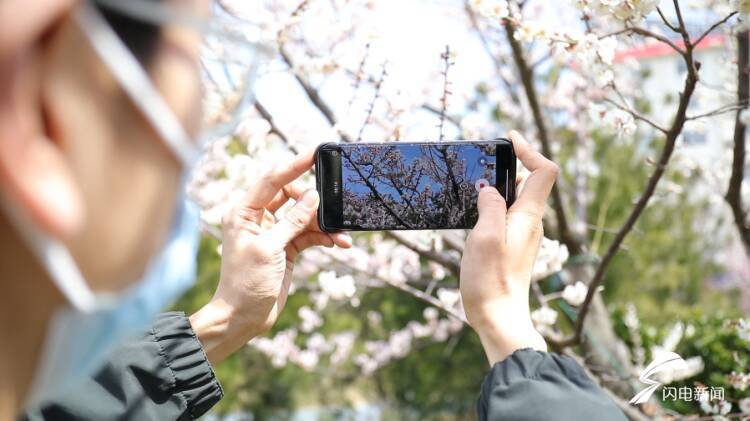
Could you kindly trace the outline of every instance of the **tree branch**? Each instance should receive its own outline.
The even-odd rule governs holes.
[[[396,288],[441,310],[468,325],[468,322],[463,314],[461,314],[453,309],[446,306],[439,300],[435,297],[426,293],[425,292],[406,283],[400,283],[379,275],[375,272],[369,272],[354,268],[345,260],[340,258],[338,254],[334,253],[328,249],[322,248],[320,251],[335,261],[344,265],[362,274],[375,279],[385,284]]]
[[[430,249],[422,247],[420,245],[413,242],[400,233],[393,231],[384,232],[385,236],[391,238],[425,258],[433,261],[445,267],[449,270],[456,276],[459,276],[460,268],[460,261],[444,253],[440,253]]]
[[[630,114],[634,119],[642,121],[649,125],[660,132],[666,134],[667,130],[654,122],[648,118],[640,114],[636,111],[629,107],[625,105],[620,104],[613,100],[608,98],[604,98],[603,101],[608,103]]]
[[[308,98],[319,111],[320,111],[331,126],[335,126],[336,120],[333,112],[327,104],[322,99],[316,89],[312,87],[308,81],[295,71],[294,62],[282,44],[279,48],[280,55],[283,60],[292,71],[296,80],[305,92]],[[344,133],[338,133],[345,142],[351,142],[351,139]]]
[[[691,48],[691,43],[688,31],[686,30],[686,26],[684,21],[679,3],[679,0],[673,0],[673,4],[678,21],[678,28],[681,35],[685,44],[686,48]]]
[[[554,161],[547,127],[542,113],[534,83],[534,73],[525,58],[519,41],[515,39],[515,29],[512,23],[506,21],[505,26],[508,41],[512,49],[514,60],[518,69],[527,99],[532,112],[544,155]],[[565,244],[572,255],[578,255],[583,253],[583,244],[574,234],[569,226],[561,193],[557,183],[552,187],[553,209],[556,215],[558,232],[561,241]]]
[[[357,71],[354,75],[355,81],[353,87],[353,91],[352,96],[346,108],[350,110],[355,100],[360,86],[363,79],[364,72],[364,68],[368,58],[371,46],[368,42],[365,46],[365,50],[361,60],[358,67]]]
[[[699,45],[703,40],[707,36],[713,31],[720,26],[728,21],[732,17],[739,13],[735,11],[727,15],[727,16],[715,23],[707,30],[701,35],[697,38],[698,39],[692,43],[695,45]]]
[[[464,9],[472,26],[480,40],[486,53],[490,57],[494,64],[496,73],[505,86],[512,101],[519,107],[522,105],[520,99],[514,88],[514,84],[503,75],[502,69],[505,64],[492,50],[486,36],[479,26],[479,22],[476,15],[469,2],[470,1],[464,1]]]
[[[669,22],[669,21],[664,14],[660,7],[657,7],[657,11],[663,23],[670,29],[675,33],[679,33],[679,29],[675,26]]]
[[[686,120],[695,120],[707,117],[710,117],[740,110],[742,110],[748,107],[748,101],[744,101],[744,103],[739,102],[731,104],[726,104],[711,111],[687,117]]]
[[[370,122],[371,121],[375,105],[375,103],[379,97],[381,88],[386,75],[387,62],[384,62],[382,65],[381,73],[379,78],[375,85],[375,92],[372,101],[370,102],[365,120],[358,133],[357,141],[361,141],[365,129]]]
[[[746,126],[741,117],[742,110],[737,110],[735,118],[735,124],[733,138],[733,155],[732,170],[728,187],[725,198],[732,211],[736,225],[746,252],[750,255],[750,225],[747,221],[747,215],[743,206],[742,195],[742,184],[744,179]],[[737,33],[735,37],[738,44],[737,96],[738,102],[746,104],[750,98],[750,42],[748,38],[749,32],[745,30]]]
[[[607,37],[630,33],[634,33],[642,36],[656,40],[665,44],[669,46],[678,53],[684,57],[686,51],[679,47],[673,42],[667,38],[644,28],[638,27],[626,27],[626,28],[600,36],[599,39],[602,39]]]
[[[443,92],[441,100],[439,131],[439,140],[444,141],[444,125],[446,118],[448,102],[448,97],[451,93],[449,89],[450,82],[448,76],[449,69],[451,64],[450,49],[449,45],[446,44],[445,51],[440,55],[444,62],[443,77]]]
[[[263,106],[261,102],[256,100],[255,105],[256,109],[263,119],[267,121],[271,128],[270,132],[277,135],[284,143],[288,146],[289,150],[296,154],[299,152],[296,147],[290,144],[288,137],[277,127],[270,112]]]
[[[684,57],[687,67],[687,73],[677,110],[670,128],[667,133],[660,157],[653,173],[649,178],[645,189],[634,206],[623,225],[619,230],[600,262],[589,285],[586,297],[579,310],[573,335],[561,341],[555,341],[555,346],[568,346],[577,344],[581,341],[584,323],[595,294],[597,294],[607,269],[612,260],[620,248],[624,240],[632,229],[646,207],[666,169],[675,147],[676,142],[685,124],[687,109],[698,81],[698,66],[693,57],[693,45],[687,42]],[[679,28],[684,37],[688,35],[684,23],[680,17],[680,24]]]

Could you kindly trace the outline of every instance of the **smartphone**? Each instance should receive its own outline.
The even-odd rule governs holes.
[[[476,204],[479,190],[488,185],[496,187],[510,206],[515,198],[516,157],[511,142],[505,138],[487,141],[394,142],[384,143],[324,143],[317,148],[315,161],[317,187],[320,197],[318,221],[322,231],[333,232],[345,230],[358,231],[448,229],[471,229],[479,217]]]

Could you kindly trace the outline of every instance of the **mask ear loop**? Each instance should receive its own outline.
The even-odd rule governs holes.
[[[176,117],[163,100],[140,65],[99,13],[89,3],[85,2],[75,11],[75,18],[95,50],[132,100],[161,136],[185,168],[189,168],[196,159],[198,152]],[[73,257],[64,245],[57,239],[45,233],[36,226],[19,204],[4,195],[0,195],[0,205],[40,262],[46,269],[52,281],[73,307],[83,312],[90,312],[113,296],[112,294],[95,294],[87,283]]]
[[[198,157],[199,149],[192,141],[179,120],[163,99],[145,71],[137,60],[103,17],[89,2],[83,2],[75,12],[76,21],[93,48],[134,104],[154,128],[162,139],[182,164],[184,169],[189,169]]]
[[[86,282],[79,269],[77,264],[65,246],[57,239],[47,234],[37,227],[16,201],[10,199],[4,195],[0,195],[0,205],[19,233],[26,241],[31,250],[46,269],[52,281],[73,307],[83,312],[91,312],[95,307],[97,297]]]

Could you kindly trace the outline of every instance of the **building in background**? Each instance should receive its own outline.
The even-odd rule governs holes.
[[[719,263],[726,267],[726,273],[710,280],[710,285],[716,288],[738,288],[742,294],[741,305],[746,312],[750,312],[750,260],[739,240],[737,231],[727,205],[722,199],[727,187],[725,180],[729,177],[735,118],[735,110],[710,118],[688,121],[681,137],[678,141],[678,150],[696,165],[708,182],[695,186],[682,186],[691,189],[691,195],[708,199],[712,203],[710,215],[694,223],[702,224],[706,221],[718,221],[717,214],[725,215],[723,227],[716,226],[719,235],[729,238],[726,249],[710,251]],[[635,87],[644,103],[650,104],[646,115],[662,127],[669,127],[679,100],[674,94],[682,91],[687,69],[684,61],[674,49],[665,43],[654,41],[617,53],[616,61],[624,67],[648,76],[633,78],[642,82],[642,86]],[[717,110],[726,105],[736,103],[736,48],[731,37],[721,32],[706,37],[695,48],[694,57],[700,64],[700,80],[688,110],[688,116],[696,116]],[[674,36],[671,40],[678,48],[683,48],[684,44],[681,38]],[[746,162],[745,185],[750,181],[750,166]],[[696,29],[695,36],[700,34],[700,29]]]

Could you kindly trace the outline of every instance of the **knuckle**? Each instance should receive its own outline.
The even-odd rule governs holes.
[[[481,191],[482,202],[494,207],[494,206],[498,206],[505,203],[504,199],[498,192],[486,189]]]
[[[233,208],[230,208],[230,209],[226,211],[222,214],[221,221],[222,226],[224,226],[228,227],[232,225],[234,220],[234,217],[235,213],[239,213],[237,209]]]
[[[528,229],[529,235],[533,238],[541,237],[543,234],[543,227],[541,223],[537,222],[538,223],[533,223],[529,225]]]
[[[483,248],[498,248],[502,246],[502,242],[499,235],[497,235],[488,230],[480,230],[476,231],[473,231],[470,236],[470,241],[477,246]]]
[[[287,213],[285,217],[288,222],[292,225],[297,228],[304,228],[307,224],[307,219],[305,214],[301,210],[297,209],[293,209]]]
[[[503,206],[505,205],[505,201],[503,197],[498,193],[499,194],[493,194],[490,199],[492,204],[498,206]]]
[[[270,185],[274,186],[276,185],[277,175],[277,171],[274,167],[273,169],[267,171],[261,175],[260,179],[260,183],[264,185]]]
[[[547,159],[545,166],[546,171],[549,173],[552,178],[557,178],[560,172],[560,168],[559,165],[552,161],[548,160]]]

